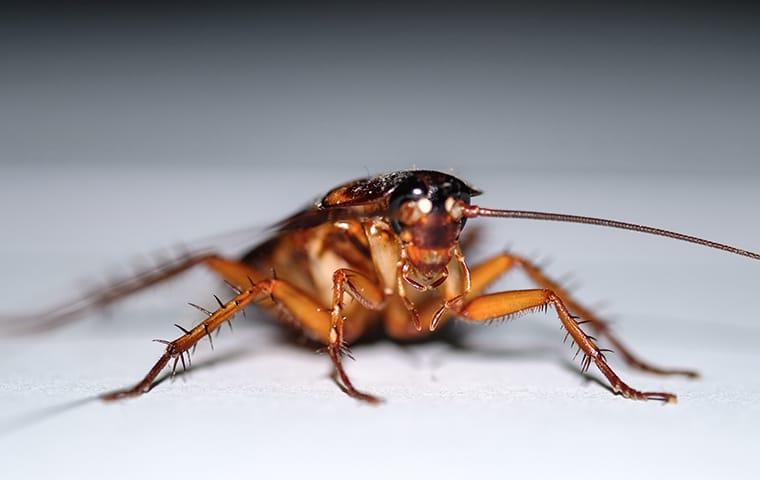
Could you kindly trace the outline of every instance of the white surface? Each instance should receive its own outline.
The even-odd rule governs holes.
[[[0,453],[3,478],[270,478],[275,472],[293,478],[349,476],[367,478],[430,476],[441,478],[480,477],[649,478],[756,478],[760,391],[757,310],[753,307],[760,267],[756,262],[673,242],[579,226],[482,221],[487,231],[476,260],[512,241],[516,250],[553,255],[552,275],[572,270],[585,282],[578,295],[590,303],[606,298],[623,339],[646,358],[664,365],[695,367],[705,374],[700,381],[653,377],[631,371],[612,358],[621,375],[637,388],[675,391],[681,402],[675,406],[625,401],[568,368],[571,356],[552,315],[532,315],[504,325],[485,328],[458,326],[472,350],[458,350],[439,342],[403,348],[388,342],[355,347],[350,373],[358,386],[388,399],[377,409],[347,399],[327,377],[328,360],[281,341],[272,327],[238,320],[234,335],[223,331],[213,353],[202,343],[193,364],[213,362],[172,383],[165,381],[141,399],[108,405],[83,399],[140,379],[162,350],[149,339],[175,336],[173,323],[191,324],[198,314],[183,306],[186,301],[205,302],[224,290],[202,273],[124,304],[106,318],[96,317],[47,336],[0,340]],[[17,310],[65,297],[80,277],[141,251],[249,224],[266,224],[330,185],[362,172],[300,172],[289,176],[258,171],[231,177],[223,172],[153,172],[149,175],[115,171],[7,171],[0,181],[2,310]],[[756,178],[517,178],[476,171],[464,176],[488,191],[482,205],[555,210],[647,222],[760,250],[760,225],[752,215],[760,200]],[[517,275],[499,284],[504,288],[527,285]],[[225,181],[224,196],[208,193]]]

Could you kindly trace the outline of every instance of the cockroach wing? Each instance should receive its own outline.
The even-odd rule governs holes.
[[[345,184],[335,188],[326,194],[316,205],[321,208],[345,207],[370,204],[386,199],[398,185],[418,172],[413,171],[401,171],[357,180]]]
[[[309,228],[328,222],[352,219],[371,216],[383,215],[388,207],[388,198],[396,187],[416,172],[410,171],[401,171],[382,175],[355,180],[334,188],[310,206],[274,225],[274,230],[280,232]]]
[[[387,206],[380,204],[371,204],[352,207],[334,207],[328,208],[314,207],[305,209],[278,223],[273,226],[273,230],[278,233],[315,227],[325,223],[366,217],[383,215],[386,211]]]

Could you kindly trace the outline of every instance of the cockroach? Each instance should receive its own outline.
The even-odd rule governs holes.
[[[391,340],[413,340],[430,336],[454,316],[478,324],[535,310],[553,310],[566,334],[581,356],[581,371],[586,372],[593,364],[607,380],[615,394],[630,399],[675,402],[677,397],[673,393],[641,391],[629,386],[610,368],[606,357],[610,351],[599,346],[604,340],[633,368],[659,375],[699,376],[695,371],[657,367],[637,357],[621,342],[606,323],[527,258],[504,251],[472,267],[467,264],[459,238],[469,218],[491,217],[569,222],[616,228],[672,238],[760,260],[758,253],[667,230],[612,220],[545,212],[491,209],[472,204],[470,199],[483,193],[450,174],[426,170],[398,171],[353,181],[332,189],[312,205],[272,226],[269,237],[240,258],[228,258],[210,251],[192,253],[51,310],[37,317],[35,328],[57,326],[174,277],[197,265],[205,265],[233,289],[235,294],[228,302],[216,297],[219,307],[211,311],[191,303],[207,317],[190,330],[177,325],[182,334],[172,341],[158,340],[167,347],[145,377],[134,386],[101,395],[108,401],[149,393],[158,375],[170,364],[173,375],[179,364],[189,368],[191,351],[205,337],[211,342],[213,333],[253,303],[322,345],[334,368],[334,377],[343,392],[359,400],[377,404],[380,398],[356,389],[343,367],[343,357],[352,356],[348,346],[379,326]],[[520,268],[538,288],[485,294],[484,290],[506,272]],[[588,327],[600,340],[585,333]]]

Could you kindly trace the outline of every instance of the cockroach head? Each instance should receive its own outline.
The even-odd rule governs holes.
[[[394,230],[405,245],[411,261],[421,272],[432,274],[442,269],[451,258],[451,250],[456,244],[460,233],[466,222],[463,207],[470,204],[470,198],[481,193],[456,177],[444,173],[432,171],[416,171],[395,188],[390,198],[389,211],[389,219]]]

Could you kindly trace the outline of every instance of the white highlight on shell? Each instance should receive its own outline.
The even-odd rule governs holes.
[[[454,219],[458,219],[461,218],[463,213],[461,205],[454,197],[448,197],[444,204],[445,208]]]
[[[432,203],[429,199],[425,198],[421,198],[417,203],[417,209],[424,214],[430,213],[432,211],[433,205]]]

